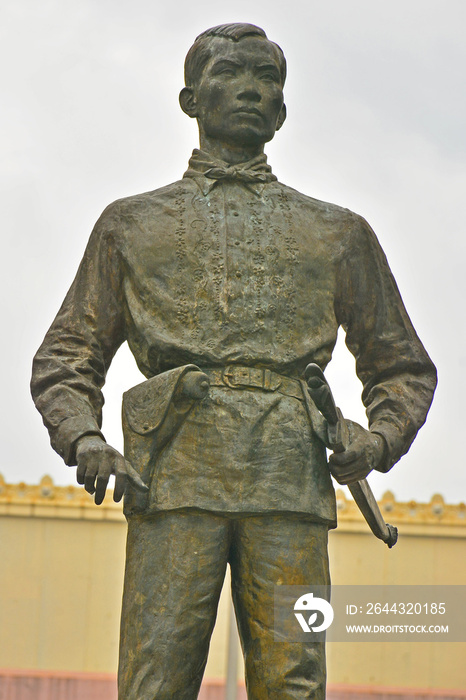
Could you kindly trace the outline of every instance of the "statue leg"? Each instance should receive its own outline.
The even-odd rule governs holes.
[[[206,513],[168,511],[149,518],[134,516],[128,519],[127,559],[125,575],[120,642],[119,689],[119,700],[196,700],[202,679],[228,557],[230,524],[227,519]]]
[[[246,683],[249,700],[324,700],[326,680],[325,643],[310,644],[278,642],[274,641],[274,585],[330,585],[327,548],[328,532],[327,526],[286,515],[252,517],[236,521],[235,531],[230,562],[232,574],[232,591],[245,660]]]

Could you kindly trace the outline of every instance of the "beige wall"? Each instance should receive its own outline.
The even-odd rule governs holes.
[[[38,485],[7,485],[0,479],[0,667],[95,672],[115,672],[117,662],[119,617],[124,563],[125,522],[119,506],[108,500],[98,509],[83,490],[71,487],[55,487],[47,477]],[[339,494],[339,528],[329,536],[333,584],[466,584],[466,506],[446,506],[438,496],[429,504],[397,504],[388,493],[380,505],[388,521],[400,526],[400,541],[392,551],[371,535],[353,503]],[[396,686],[411,688],[466,688],[466,643],[432,643],[334,643],[328,645],[329,682],[337,684]],[[205,676],[222,677],[225,672],[226,647],[229,600],[225,586]]]

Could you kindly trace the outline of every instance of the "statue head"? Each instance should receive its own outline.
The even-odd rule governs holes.
[[[283,100],[283,87],[286,75],[286,62],[282,51],[278,45],[270,41],[263,30],[251,24],[226,24],[209,29],[198,36],[187,54],[185,62],[185,86],[180,94],[180,103],[184,112],[198,121],[202,146],[220,143],[230,147],[263,148],[264,143],[272,139],[276,130],[282,126],[286,116],[286,110]]]

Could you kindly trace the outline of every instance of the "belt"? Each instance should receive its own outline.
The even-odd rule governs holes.
[[[290,378],[268,369],[236,365],[230,365],[223,368],[213,368],[201,369],[209,377],[211,385],[218,386],[226,386],[234,389],[255,388],[271,392],[275,391],[302,401],[304,400],[302,386],[299,380]]]

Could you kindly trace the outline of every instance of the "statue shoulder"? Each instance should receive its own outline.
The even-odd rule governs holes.
[[[345,207],[307,195],[282,183],[278,182],[275,186],[279,188],[282,197],[287,200],[289,205],[293,211],[311,220],[319,220],[322,224],[326,224],[333,229],[337,228],[348,232],[352,232],[368,226],[367,222],[360,215]]]
[[[124,238],[129,231],[139,227],[147,228],[148,222],[158,221],[158,217],[175,207],[180,196],[192,185],[184,180],[180,180],[157,189],[133,195],[115,200],[106,207],[97,221],[93,232],[97,237]]]
[[[186,178],[153,190],[118,199],[107,206],[102,215],[107,218],[130,216],[139,212],[156,207],[165,206],[170,200],[174,200],[178,197],[180,193],[187,189]]]

